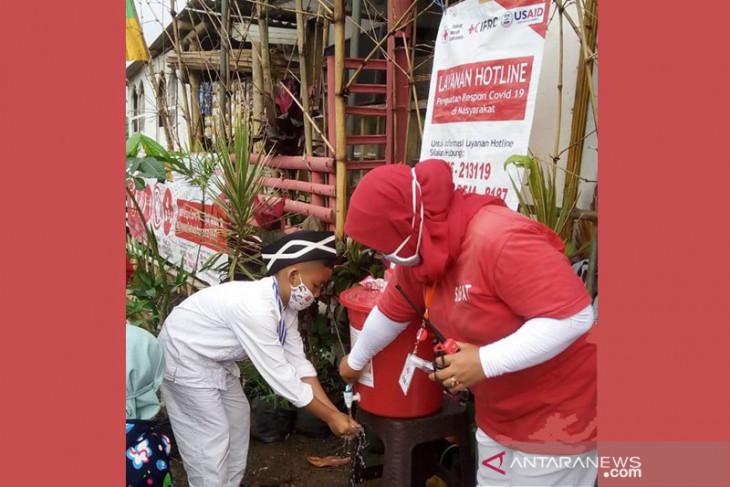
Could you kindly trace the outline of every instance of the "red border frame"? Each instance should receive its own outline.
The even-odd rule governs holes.
[[[665,2],[601,2],[599,32],[600,58],[600,178],[603,188],[599,197],[600,233],[599,242],[600,256],[599,428],[600,440],[730,440],[730,390],[727,377],[730,370],[730,320],[727,309],[730,272],[730,239],[726,182],[730,179],[726,142],[730,106],[727,85],[730,63],[718,46],[727,42],[725,20],[730,14],[730,4],[719,2],[698,4],[696,15]]]

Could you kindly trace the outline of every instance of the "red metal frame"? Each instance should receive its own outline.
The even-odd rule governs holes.
[[[386,71],[386,84],[355,83],[349,88],[349,93],[384,94],[386,99],[385,106],[346,106],[346,117],[384,117],[386,122],[384,134],[366,135],[351,135],[347,137],[347,145],[385,145],[385,158],[381,160],[347,161],[347,170],[368,170],[382,165],[405,162],[407,138],[406,127],[409,115],[408,110],[411,82],[404,73],[408,68],[404,44],[408,46],[412,33],[412,27],[410,23],[405,29],[389,37],[386,45],[389,59],[395,62],[371,58],[362,69]],[[336,205],[334,154],[330,151],[327,157],[279,156],[268,158],[264,163],[271,168],[306,170],[311,172],[311,182],[280,178],[267,178],[264,183],[268,187],[283,190],[303,191],[311,194],[311,203],[286,200],[285,211],[317,216],[330,228],[334,229],[334,209]],[[333,144],[338,130],[346,130],[346,126],[337,126],[334,116],[335,96],[335,65],[333,56],[326,57],[327,138]],[[388,24],[389,30],[408,8],[413,0],[388,0]],[[345,58],[345,68],[352,70],[360,68],[363,60],[358,58]]]

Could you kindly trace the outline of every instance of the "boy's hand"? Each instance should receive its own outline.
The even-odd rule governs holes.
[[[332,418],[328,423],[329,427],[334,434],[340,436],[354,436],[361,427],[356,421],[346,414],[339,412],[334,414]]]

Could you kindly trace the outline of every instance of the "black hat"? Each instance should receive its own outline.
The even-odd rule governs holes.
[[[337,255],[334,232],[323,231],[301,230],[285,236],[269,244],[262,249],[262,258],[266,267],[266,275],[271,276],[283,268],[298,263],[316,260],[335,260]]]

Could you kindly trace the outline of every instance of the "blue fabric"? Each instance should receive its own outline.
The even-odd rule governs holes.
[[[281,300],[277,283],[274,278],[273,286],[280,314],[280,320],[277,329],[279,340],[282,345],[285,343],[287,332],[286,324],[283,315],[283,304]]]
[[[171,443],[167,436],[155,430],[154,422],[142,420],[127,420],[126,427],[126,486],[131,487],[142,487],[157,486],[164,487],[172,485],[170,471],[170,459]]]

